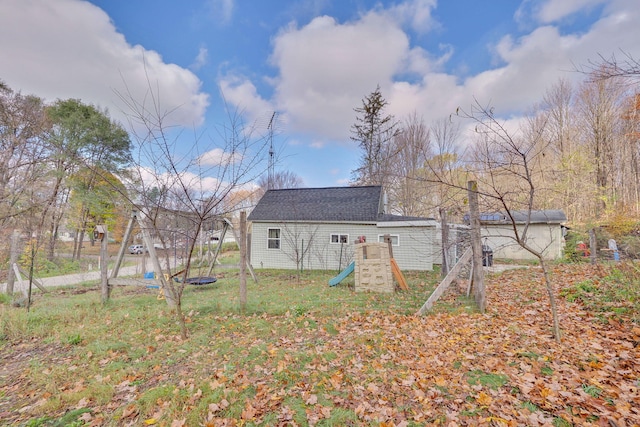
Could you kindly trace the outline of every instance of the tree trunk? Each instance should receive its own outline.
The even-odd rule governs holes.
[[[176,313],[176,317],[180,328],[181,338],[186,340],[189,336],[188,330],[186,326],[186,323],[184,315],[181,308],[181,304],[180,303],[175,306]]]
[[[55,246],[57,238],[58,230],[57,224],[53,220],[50,226],[46,257],[49,261],[53,261],[55,252]],[[55,218],[55,213],[54,216]]]
[[[81,256],[81,251],[84,239],[86,223],[83,223],[83,227],[79,230],[78,235],[78,242],[75,259],[79,261]]]
[[[77,235],[78,238],[77,247],[74,251],[74,260],[80,260],[81,255],[81,251],[87,226],[89,213],[87,208],[83,207],[81,221],[81,226],[78,230]]]
[[[20,252],[20,230],[14,229],[11,239],[10,256],[6,290],[6,295],[12,295],[14,291],[14,285],[16,277],[13,266],[18,260]]]
[[[561,336],[555,296],[554,288],[552,284],[546,264],[543,257],[539,256],[540,265],[543,271],[544,278],[545,282],[545,286],[548,294],[553,320],[553,334],[555,339],[558,344],[561,340]]]
[[[73,243],[72,260],[74,260],[76,259],[76,255],[78,250],[77,245],[78,247],[79,229],[76,229],[74,235]]]

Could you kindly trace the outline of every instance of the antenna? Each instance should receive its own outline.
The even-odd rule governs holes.
[[[270,145],[269,151],[268,172],[268,190],[273,189],[274,169],[274,152],[273,143],[274,123],[276,116],[277,112],[274,111],[269,122],[268,126]]]

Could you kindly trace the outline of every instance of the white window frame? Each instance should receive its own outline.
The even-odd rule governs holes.
[[[271,227],[267,228],[267,250],[280,250],[282,246],[281,229],[282,228],[276,227]],[[278,236],[279,237],[275,238],[270,237],[270,231],[272,230],[278,230]],[[278,246],[279,247],[275,248],[270,247],[270,242],[272,241],[276,241],[278,242]]]
[[[400,245],[400,236],[397,234],[392,234],[386,233],[384,234],[379,234],[378,237],[378,242],[380,243],[384,243],[384,236],[387,234],[389,234],[392,240],[392,246],[395,247],[399,247]],[[397,243],[393,243],[394,237],[395,237]]]
[[[332,244],[349,244],[349,234],[339,233],[332,233],[330,234],[329,243]],[[346,242],[341,242],[341,237],[346,237]],[[337,236],[337,242],[334,242],[333,239],[334,236]]]

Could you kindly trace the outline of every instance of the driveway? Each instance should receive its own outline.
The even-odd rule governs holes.
[[[69,286],[81,284],[83,282],[100,280],[100,270],[95,270],[73,274],[42,278],[35,277],[36,279],[44,288],[63,286]],[[136,275],[142,277],[143,273],[142,268],[142,261],[133,266],[120,267],[119,274],[120,277]],[[26,293],[28,289],[29,282],[28,277],[22,276],[22,281],[16,280],[14,287],[14,292],[24,291]],[[0,293],[6,293],[6,283],[0,283]],[[37,289],[35,285],[33,289]]]

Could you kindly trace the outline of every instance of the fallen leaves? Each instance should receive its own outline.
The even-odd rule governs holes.
[[[111,350],[75,358],[68,355],[62,364],[57,357],[44,355],[36,366],[48,381],[58,381],[55,389],[71,408],[92,407],[93,413],[82,415],[89,426],[111,421],[122,425],[225,426],[246,424],[297,425],[354,425],[406,426],[414,423],[426,425],[549,426],[563,419],[576,425],[633,425],[639,423],[640,327],[619,318],[597,316],[583,305],[558,299],[564,342],[559,345],[553,340],[549,326],[547,298],[539,284],[541,275],[530,269],[525,272],[509,272],[488,279],[488,308],[485,315],[469,312],[437,312],[423,318],[389,312],[355,311],[343,316],[321,316],[306,312],[303,316],[271,315],[211,317],[211,323],[220,326],[212,335],[186,342],[164,330],[134,331],[138,358],[127,359],[123,351]],[[26,376],[11,378],[0,392],[22,399],[24,410],[17,415],[23,420],[47,404],[53,392],[33,387]],[[576,281],[602,273],[582,266],[561,266],[554,269],[554,281],[560,289],[573,286]],[[109,389],[111,394],[107,403],[87,397],[91,391]],[[199,318],[191,327],[209,327]],[[83,374],[87,363],[93,369],[92,374]],[[110,369],[122,365],[122,371]]]

